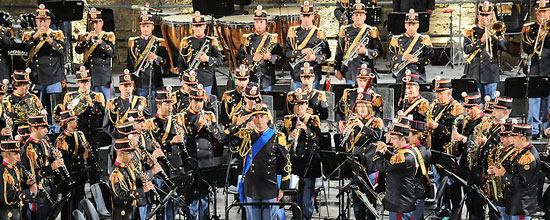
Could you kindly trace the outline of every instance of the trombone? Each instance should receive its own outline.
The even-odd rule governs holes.
[[[545,20],[539,26],[539,28],[537,32],[537,36],[535,40],[534,49],[534,53],[538,54],[539,56],[542,54],[543,46],[545,42],[545,38],[547,37],[542,37],[544,38],[540,39],[540,35],[541,31],[544,31],[546,36],[549,32],[550,34],[550,20]]]

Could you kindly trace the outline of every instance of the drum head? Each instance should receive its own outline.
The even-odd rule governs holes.
[[[300,7],[284,7],[280,8],[270,8],[265,10],[268,15],[275,16],[280,16],[278,15],[284,16],[295,15],[299,15],[300,13]]]
[[[164,9],[160,12],[150,12],[154,15],[161,16],[165,16],[178,15],[183,13],[179,10],[171,9]]]
[[[173,16],[168,16],[163,18],[163,22],[170,24],[190,24],[192,23],[193,15],[171,15]],[[211,20],[212,19],[208,16],[205,16],[205,20],[206,22],[210,22]]]
[[[226,16],[219,19],[218,18],[218,22],[228,24],[250,24],[254,23],[254,15],[236,15],[234,16]]]

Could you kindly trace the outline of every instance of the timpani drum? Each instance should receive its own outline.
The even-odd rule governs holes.
[[[280,8],[275,8],[265,9],[266,13],[272,17],[273,21],[270,28],[272,31],[272,33],[278,33],[278,39],[282,47],[284,48],[285,39],[288,32],[289,28],[300,25],[300,7],[282,7]],[[315,14],[314,25],[318,26],[320,21],[320,16],[317,14]]]
[[[193,34],[191,26],[192,26],[192,21],[193,15],[171,15],[163,18],[161,28],[163,37],[167,43],[168,46],[167,50],[169,55],[170,61],[170,72],[175,74],[179,74],[177,70],[177,64],[176,64],[179,55],[180,43],[182,39]],[[207,36],[212,36],[211,26],[208,24],[211,23],[211,18],[206,16],[205,15],[205,20],[207,24],[206,33]]]

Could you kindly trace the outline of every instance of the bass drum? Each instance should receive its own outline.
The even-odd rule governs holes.
[[[166,40],[168,47],[166,48],[168,52],[170,61],[170,72],[174,74],[179,74],[177,68],[177,64],[179,55],[180,43],[182,39],[193,34],[191,26],[193,15],[174,15],[172,16],[168,16],[163,18],[161,26],[162,34],[163,38]],[[211,24],[211,18],[205,15],[206,26],[207,24],[206,33],[207,36],[212,36]]]

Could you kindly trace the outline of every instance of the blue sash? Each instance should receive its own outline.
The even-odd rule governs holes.
[[[246,157],[245,162],[243,168],[242,176],[238,184],[239,200],[241,203],[246,201],[245,200],[243,183],[245,174],[246,174],[251,166],[251,164],[257,154],[273,136],[275,134],[275,130],[270,128],[268,128],[256,142],[252,145],[251,150],[247,156]]]

